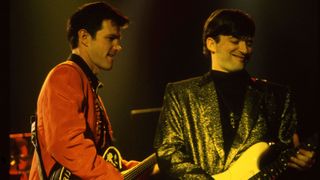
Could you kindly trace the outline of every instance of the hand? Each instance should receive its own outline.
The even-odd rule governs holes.
[[[306,170],[310,168],[314,165],[315,161],[315,152],[313,151],[309,151],[305,149],[299,148],[299,149],[296,155],[291,157],[289,162],[288,165],[290,167],[300,170]],[[293,138],[293,143],[295,147],[298,147],[300,144],[299,138],[298,134],[294,133]]]
[[[128,161],[124,160],[123,158],[122,161],[123,170],[127,170],[137,165],[138,163],[139,165],[139,161],[132,160]]]

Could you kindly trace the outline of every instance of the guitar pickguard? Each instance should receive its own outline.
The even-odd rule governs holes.
[[[255,144],[246,150],[234,164],[232,164],[230,168],[226,171],[225,172],[214,175],[213,174],[214,179],[221,180],[246,180],[248,179],[259,172],[259,161],[260,155],[264,153],[269,147],[268,143],[262,142],[260,142]]]
[[[121,164],[122,159],[121,155],[117,148],[113,146],[109,146],[111,147],[108,147],[106,151],[104,152],[103,157],[105,160],[109,162],[120,171],[122,170],[122,162]]]

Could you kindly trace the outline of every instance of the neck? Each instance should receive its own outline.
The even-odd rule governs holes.
[[[92,61],[89,55],[87,55],[89,54],[79,48],[74,48],[76,49],[72,49],[72,54],[75,54],[81,57],[86,63],[94,74],[97,75],[99,74],[100,70]]]

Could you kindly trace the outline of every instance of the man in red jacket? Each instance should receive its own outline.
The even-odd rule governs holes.
[[[123,177],[117,169],[110,163],[104,160],[101,155],[112,143],[112,131],[110,122],[103,104],[98,94],[98,90],[102,85],[97,78],[97,74],[102,70],[111,70],[113,65],[114,57],[122,48],[120,42],[121,35],[120,31],[128,25],[129,21],[127,17],[123,15],[116,9],[106,3],[98,2],[86,4],[78,9],[69,19],[67,28],[68,38],[72,51],[71,56],[64,62],[58,65],[52,69],[46,78],[38,98],[37,107],[37,136],[39,153],[35,152],[32,163],[29,179],[44,179],[56,175],[62,168],[66,169],[74,176],[84,179],[123,179]],[[137,164],[137,161],[128,161],[122,160],[123,169],[127,169]]]

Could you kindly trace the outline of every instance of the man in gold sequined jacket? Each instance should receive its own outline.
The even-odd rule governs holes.
[[[206,21],[203,34],[204,54],[210,56],[212,65],[211,71],[202,76],[168,84],[165,92],[163,106],[158,125],[154,144],[161,172],[174,179],[219,179],[217,174],[225,172],[232,167],[242,154],[255,144],[262,141],[267,142],[271,141],[288,145],[293,147],[299,144],[298,136],[295,132],[297,123],[295,108],[291,92],[287,87],[250,77],[244,68],[248,61],[252,52],[252,45],[255,29],[254,21],[247,13],[236,9],[220,9],[213,12]],[[288,158],[288,167],[302,170],[310,168],[314,163],[315,152],[300,147],[298,153]],[[230,179],[248,178],[254,175],[241,175],[239,169],[228,175]],[[242,167],[251,165],[246,162]],[[273,178],[277,175],[272,174]]]

